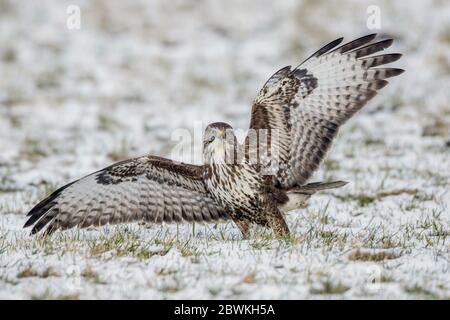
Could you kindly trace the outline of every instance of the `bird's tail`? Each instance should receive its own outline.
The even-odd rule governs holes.
[[[291,191],[296,192],[303,192],[312,194],[318,191],[339,188],[344,186],[349,182],[343,181],[334,181],[330,182],[312,182],[296,188]]]
[[[287,190],[288,201],[279,207],[280,210],[285,213],[291,210],[302,208],[306,207],[309,199],[312,195],[318,191],[329,189],[338,188],[343,186],[347,184],[347,182],[341,181],[335,181],[331,182],[316,182],[307,184],[302,186],[298,186]]]
[[[341,181],[333,181],[331,182],[317,182],[309,183],[305,185],[296,187],[289,190],[288,189],[288,193],[295,193],[310,194],[310,195],[322,190],[338,188],[343,186],[347,184],[349,182]]]

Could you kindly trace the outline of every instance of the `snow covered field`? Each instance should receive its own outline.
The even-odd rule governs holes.
[[[450,1],[350,1],[344,2],[292,1],[180,1],[16,1],[0,0],[0,298],[39,299],[51,298],[68,299],[131,298],[145,299],[186,298],[289,299],[390,298],[450,299]],[[290,241],[273,240],[270,231],[256,229],[250,240],[241,240],[239,232],[231,223],[214,225],[151,225],[135,224],[58,233],[48,238],[29,236],[29,230],[22,229],[28,209],[56,187],[119,160],[148,153],[200,163],[202,126],[214,121],[225,121],[242,130],[248,126],[251,101],[267,78],[278,68],[299,62],[322,45],[342,35],[348,40],[374,31],[396,38],[391,51],[405,54],[395,66],[407,71],[394,79],[368,106],[345,126],[315,179],[341,179],[351,182],[343,188],[315,196],[307,209],[289,214],[288,222],[295,237]],[[367,30],[367,6],[376,4],[380,9],[382,30]],[[81,30],[71,30],[66,27],[68,5],[78,5],[81,10]],[[181,141],[191,157],[177,155],[180,132],[192,132],[192,140]]]

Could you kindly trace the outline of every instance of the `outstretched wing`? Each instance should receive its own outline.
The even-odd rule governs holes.
[[[67,229],[76,226],[84,227],[135,221],[144,221],[158,223],[176,221],[206,221],[222,219],[227,219],[227,214],[209,195],[202,180],[203,167],[193,165],[178,163],[162,158],[152,156],[132,159],[120,162],[71,183],[57,190],[34,207],[28,214],[29,218],[24,227],[33,225],[32,234],[38,232],[47,226],[46,232],[50,233],[57,229]]]
[[[266,129],[272,150],[276,147],[278,160],[271,158],[276,163],[274,175],[281,186],[286,188],[304,184],[318,167],[330,146],[340,126],[357,112],[382,88],[388,83],[385,79],[403,73],[401,69],[375,67],[398,60],[402,54],[371,55],[390,46],[394,40],[391,39],[370,43],[377,35],[373,34],[354,40],[337,48],[342,41],[342,37],[323,47],[296,68],[286,67],[275,73],[265,84],[253,104],[250,129]],[[270,165],[262,160],[259,156],[264,166]]]

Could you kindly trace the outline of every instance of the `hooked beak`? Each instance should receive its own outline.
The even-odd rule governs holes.
[[[217,137],[223,138],[225,135],[225,130],[219,130],[217,134],[219,136]]]

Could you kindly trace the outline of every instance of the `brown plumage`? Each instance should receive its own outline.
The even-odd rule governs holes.
[[[289,210],[305,207],[308,197],[320,190],[341,187],[345,182],[319,182],[306,184],[323,159],[341,125],[358,111],[388,83],[385,79],[403,73],[401,69],[376,67],[398,60],[401,54],[372,55],[392,45],[392,39],[374,42],[375,34],[360,38],[338,47],[343,38],[336,40],[323,47],[295,68],[288,66],[281,69],[269,78],[254,101],[251,114],[250,131],[243,145],[239,145],[231,127],[225,123],[209,124],[204,135],[204,165],[200,166],[174,162],[170,160],[154,156],[147,156],[120,162],[71,183],[57,190],[30,210],[25,227],[32,226],[32,234],[43,230],[47,233],[62,229],[136,221],[154,222],[209,221],[232,219],[247,238],[252,223],[272,228],[277,235],[285,236],[290,233],[283,216]]]

